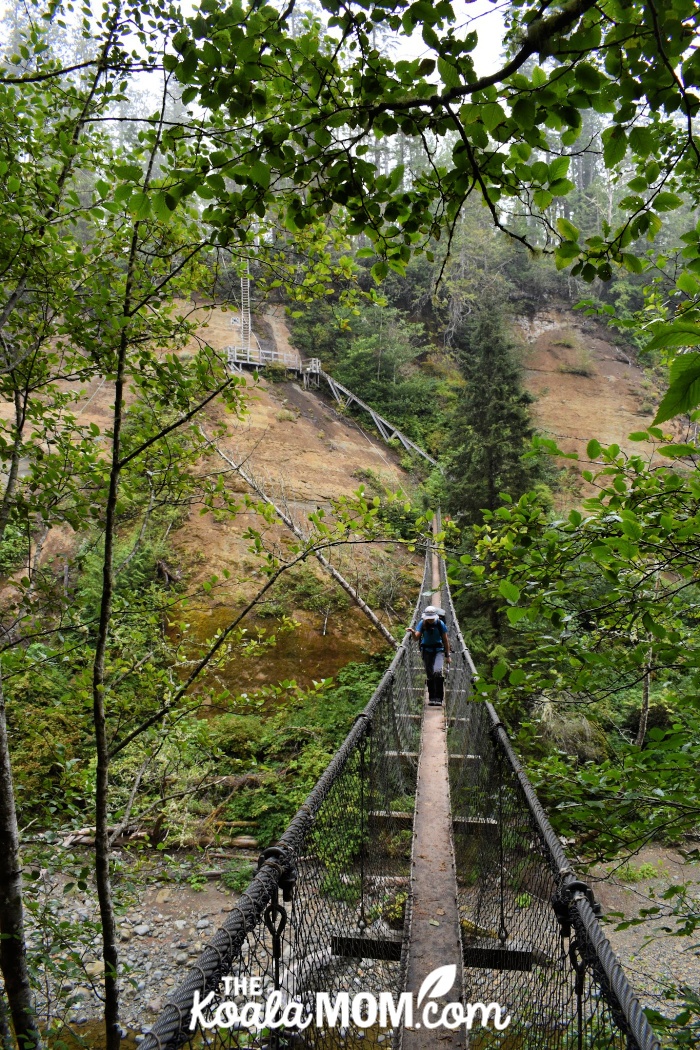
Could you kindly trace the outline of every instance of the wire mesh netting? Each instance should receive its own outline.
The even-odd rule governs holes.
[[[405,969],[411,849],[421,715],[425,685],[423,666],[416,646],[407,638],[346,740],[279,842],[262,854],[259,871],[233,911],[168,1002],[141,1046],[146,1050],[209,1045],[234,1047],[303,1045],[318,1048],[367,1044],[368,1029],[342,1014],[342,993],[389,993],[398,999]],[[315,1021],[295,1036],[293,1023],[272,1031],[251,1013],[256,1002],[262,1008],[274,991],[272,1017],[277,1022],[293,1000]],[[341,1014],[316,1027],[316,993],[325,993],[331,1005],[341,1002]],[[399,1033],[384,1027],[380,1039],[398,1041]],[[196,1024],[191,1029],[193,1005]]]
[[[577,880],[520,764],[492,705],[473,698],[475,671],[456,619],[443,563],[441,573],[453,659],[445,696],[450,762],[450,781],[461,932],[463,943],[465,995],[468,1001],[496,1001],[512,1015],[507,1037],[526,1050],[588,1050],[650,1048],[659,1046],[602,931],[590,887]],[[471,1038],[471,1048],[498,1046],[504,1037],[485,1028]]]
[[[407,638],[349,735],[278,843],[262,853],[258,874],[164,1008],[142,1045],[143,1050],[177,1050],[178,1046],[331,1048],[382,1043],[401,1047],[401,1028],[384,1020],[374,1028],[349,1013],[349,997],[398,997],[404,988],[409,947],[411,850],[425,675],[417,646]],[[597,920],[589,888],[576,879],[491,706],[473,699],[474,668],[456,622],[444,568],[440,567],[454,664],[447,680],[445,701],[466,1000],[500,1003],[513,1018],[505,1033],[486,1029],[470,1033],[470,1048],[498,1045],[529,1050],[656,1050],[658,1045]],[[431,559],[429,551],[415,617],[431,599]],[[319,993],[330,1008],[318,1025]],[[313,1019],[306,1028],[295,1023],[307,1015]]]

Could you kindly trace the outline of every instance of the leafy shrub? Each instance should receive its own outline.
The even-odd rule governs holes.
[[[212,745],[228,755],[236,757],[248,757],[254,754],[259,750],[263,734],[263,726],[259,718],[253,715],[227,714],[210,721],[207,727],[208,735]]]
[[[359,876],[345,876],[341,873],[331,872],[324,876],[320,888],[322,894],[333,900],[353,906],[359,902],[361,894],[361,885]]]
[[[7,576],[25,562],[29,552],[29,542],[26,532],[17,526],[10,523],[6,527],[0,547],[0,576]]]
[[[628,863],[621,867],[614,873],[620,881],[631,883],[635,883],[659,877],[661,873],[654,864],[646,862],[636,867]]]
[[[370,909],[369,916],[370,923],[376,920],[381,917],[391,929],[401,930],[404,926],[405,912],[408,895],[405,891],[396,891],[383,896],[379,904]]]
[[[247,861],[240,859],[233,859],[224,872],[221,879],[225,887],[238,893],[242,893],[248,886],[254,877],[255,873],[255,868],[253,864]]]
[[[286,382],[290,376],[285,366],[274,364],[268,364],[259,372],[268,383],[279,383]]]

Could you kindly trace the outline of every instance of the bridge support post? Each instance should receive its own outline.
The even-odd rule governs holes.
[[[456,976],[452,987],[444,996],[434,999],[438,1011],[432,1018],[439,1016],[448,1002],[463,1001],[462,951],[452,827],[445,714],[443,708],[426,706],[423,713],[421,744],[418,768],[411,876],[412,910],[406,988],[416,999],[424,979],[435,969],[453,964]],[[422,1026],[422,1016],[428,998],[414,1015],[414,1027],[402,1030],[401,1050],[431,1050],[438,1044],[443,1050],[466,1050],[467,1044],[465,1029],[451,1030],[443,1026],[434,1031]],[[435,553],[432,568],[433,603],[442,604],[438,557]],[[437,518],[434,523],[434,532],[440,527]]]

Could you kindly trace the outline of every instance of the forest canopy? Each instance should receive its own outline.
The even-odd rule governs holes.
[[[137,217],[165,220],[193,202],[208,230],[210,244],[274,257],[277,279],[290,280],[289,245],[304,230],[313,243],[329,222],[368,240],[360,252],[375,257],[373,273],[380,280],[391,269],[402,271],[414,250],[436,251],[436,240],[447,238],[467,200],[480,199],[495,226],[537,251],[553,252],[558,264],[587,281],[609,280],[616,266],[648,275],[649,284],[670,273],[679,295],[644,319],[661,323],[654,345],[670,349],[694,345],[700,252],[693,208],[697,205],[699,151],[695,139],[700,61],[695,43],[698,13],[695,3],[618,2],[512,3],[507,7],[503,62],[498,70],[480,77],[471,56],[478,39],[478,19],[462,21],[452,5],[443,3],[325,4],[310,8],[205,4],[188,19],[175,7],[106,7],[99,23],[85,13],[81,32],[104,36],[101,51],[83,41],[75,62],[46,46],[46,25],[62,21],[61,8],[38,9],[29,34],[0,77],[10,106],[19,87],[34,107],[45,110],[52,88],[66,79],[75,83],[99,69],[86,120],[119,130],[135,124],[141,144],[158,133],[162,155],[157,183],[144,193],[139,165],[127,162],[101,174],[94,204],[121,205]],[[145,69],[165,75],[171,94],[181,93],[178,111],[140,118],[123,110],[131,90],[122,79]],[[593,231],[575,192],[602,165],[621,192],[613,212],[598,211]],[[674,394],[662,407],[663,418],[687,408],[697,369],[694,356],[674,367]],[[381,40],[421,35],[426,50],[420,59],[395,58]],[[17,169],[10,162],[3,176],[11,201],[21,190]],[[304,290],[322,290],[323,266],[318,279]],[[140,46],[127,51],[131,33]],[[680,319],[690,327],[662,325]],[[71,32],[81,38],[73,15]]]

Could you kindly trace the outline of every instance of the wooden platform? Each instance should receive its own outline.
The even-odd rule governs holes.
[[[452,830],[445,720],[443,709],[426,705],[424,709],[422,738],[417,782],[415,828],[411,876],[412,898],[412,916],[406,989],[416,996],[424,980],[433,970],[451,964],[455,966],[457,978],[445,997],[434,1000],[439,1006],[462,998],[462,954]],[[421,1027],[419,1015],[413,1028],[405,1028],[402,1033],[402,1050],[433,1050],[437,1045],[443,1050],[466,1050],[466,1032],[440,1028],[439,1033]]]

